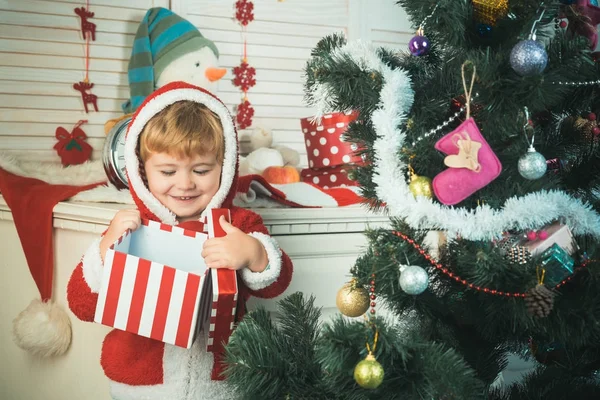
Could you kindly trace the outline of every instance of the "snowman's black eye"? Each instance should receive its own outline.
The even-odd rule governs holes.
[[[200,62],[196,62],[195,65],[197,67],[201,66],[200,65]]]

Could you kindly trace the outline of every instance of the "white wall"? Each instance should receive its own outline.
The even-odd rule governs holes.
[[[61,126],[69,130],[81,119],[87,119],[89,123],[82,126],[94,151],[93,157],[97,160],[104,142],[103,124],[108,120],[122,115],[121,104],[128,96],[127,65],[135,32],[146,10],[154,6],[170,7],[196,25],[202,34],[215,42],[221,54],[220,63],[230,71],[219,83],[218,94],[231,109],[241,101],[240,90],[231,84],[232,68],[239,64],[242,52],[240,26],[233,18],[235,0],[92,0],[89,9],[96,14],[90,21],[97,25],[96,41],[90,42],[90,81],[96,84],[91,92],[98,96],[99,112],[84,113],[80,95],[71,85],[83,79],[85,46],[80,31],[80,21],[72,9],[85,5],[85,1],[69,0],[0,0],[0,151],[14,152],[23,157],[60,161],[54,150],[56,128]],[[300,118],[312,115],[312,111],[303,104],[303,69],[311,50],[322,37],[334,32],[344,32],[351,39],[369,39],[378,44],[404,48],[412,35],[403,12],[392,0],[255,0],[255,20],[247,26],[248,62],[257,69],[257,83],[249,92],[249,98],[255,109],[254,125],[272,128],[276,142],[290,146],[302,153],[302,161],[306,165],[304,144],[299,125]],[[239,133],[243,150],[247,131]]]

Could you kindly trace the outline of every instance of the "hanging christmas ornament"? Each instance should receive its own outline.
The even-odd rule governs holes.
[[[234,77],[233,82],[234,86],[240,87],[242,91],[246,92],[256,84],[255,75],[255,68],[251,67],[244,59],[239,67],[234,67],[233,71]]]
[[[466,119],[460,125],[437,141],[434,148],[447,156],[444,160],[444,164],[449,167],[438,174],[433,180],[432,185],[436,198],[442,203],[448,205],[458,204],[491,182],[499,176],[502,170],[502,166],[498,158],[481,133],[475,121],[471,116],[470,101],[476,76],[476,68],[474,64],[470,86],[468,90],[465,74],[465,67],[473,62],[466,60],[461,67],[461,75],[466,100]]]
[[[543,318],[549,315],[553,307],[555,293],[550,289],[544,285],[545,269],[541,269],[541,275],[538,267],[538,284],[527,292],[527,296],[525,298],[525,302],[528,313],[532,316]]]
[[[525,106],[525,112],[526,122],[523,126],[525,137],[529,146],[526,154],[520,157],[518,161],[518,171],[523,178],[530,180],[535,180],[541,178],[546,172],[548,167],[547,165],[546,158],[534,149],[534,139],[535,137],[532,126],[530,122],[528,109]],[[531,140],[530,142],[528,136],[528,131],[531,131]]]
[[[405,293],[412,295],[417,295],[422,293],[428,288],[429,278],[427,272],[422,267],[416,266],[407,266],[401,265],[400,268],[401,272],[399,282],[400,286]]]
[[[95,13],[89,11],[89,0],[87,3],[87,8],[82,7],[74,9],[75,14],[79,16],[81,20],[81,32],[84,39],[90,39],[95,42],[96,25],[87,19],[94,17]]]
[[[420,27],[417,31],[415,36],[410,39],[408,46],[410,53],[414,56],[422,56],[428,54],[430,47],[430,42],[428,38],[424,34],[424,30]]]
[[[369,307],[369,295],[366,289],[358,285],[358,281],[354,278],[343,286],[338,292],[336,298],[336,305],[340,312],[346,316],[351,317],[357,317],[366,313]]]
[[[87,18],[93,17],[94,13],[89,12],[89,0],[88,0],[86,8],[76,8],[75,13],[81,17],[81,27],[83,38],[85,41],[85,73],[83,81],[73,84],[74,89],[80,92],[85,111],[87,114],[89,111],[88,104],[91,104],[96,112],[98,112],[97,100],[97,96],[90,91],[95,85],[89,81],[89,66],[90,56],[89,45],[90,39],[95,41],[95,24],[88,22]]]
[[[233,68],[233,72],[234,78],[232,82],[234,86],[240,87],[242,91],[242,101],[236,108],[236,121],[239,129],[244,129],[252,126],[252,119],[254,115],[254,109],[248,98],[247,94],[248,90],[256,84],[255,76],[256,70],[248,64],[247,53],[247,46],[246,31],[248,23],[254,20],[253,7],[253,2],[246,0],[238,0],[236,3],[235,19],[239,22],[242,27],[243,45],[243,51],[241,63],[239,66]]]
[[[250,127],[252,124],[252,119],[254,115],[254,110],[251,104],[246,97],[245,97],[240,104],[236,107],[236,121],[240,129],[244,129]]]
[[[429,199],[433,198],[433,192],[432,183],[431,179],[424,176],[420,176],[416,175],[411,165],[408,166],[410,178],[409,189],[412,194],[416,197],[421,196],[425,197]]]
[[[478,21],[491,26],[495,26],[498,19],[504,18],[508,12],[508,0],[473,0],[473,4],[474,18]]]
[[[524,76],[534,75],[543,72],[546,67],[548,60],[548,56],[544,46],[541,42],[536,42],[536,25],[541,19],[545,11],[543,9],[539,18],[534,22],[527,40],[521,41],[514,46],[510,54],[510,65],[517,74]]]
[[[431,18],[439,5],[439,2],[429,15],[425,17],[423,21],[420,25],[416,32],[416,34],[409,42],[408,46],[410,53],[414,56],[422,56],[428,54],[430,49],[430,42],[428,38],[424,34],[424,29],[427,19]]]
[[[235,17],[243,26],[247,26],[249,22],[253,21],[254,17],[253,11],[253,7],[254,7],[252,2],[247,0],[238,0],[235,5],[236,11]]]
[[[358,385],[366,389],[376,389],[383,382],[384,374],[384,370],[382,366],[370,352],[366,358],[357,364],[354,370],[354,378]]]
[[[365,389],[375,389],[380,386],[383,381],[385,373],[382,365],[378,362],[373,354],[376,348],[378,339],[378,331],[375,327],[375,334],[372,349],[367,341],[366,345],[368,352],[367,357],[356,365],[353,374],[354,378],[358,385]]]
[[[61,159],[62,166],[74,165],[81,164],[89,160],[93,149],[90,144],[85,141],[87,137],[84,131],[80,127],[82,124],[87,122],[87,120],[80,120],[78,122],[70,133],[63,127],[59,127],[56,129],[55,136],[58,141],[54,146],[54,148]]]

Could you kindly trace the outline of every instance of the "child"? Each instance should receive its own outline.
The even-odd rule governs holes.
[[[174,82],[160,88],[144,101],[133,116],[125,141],[125,162],[131,192],[138,210],[122,210],[116,214],[104,235],[92,244],[72,274],[67,291],[69,306],[76,316],[85,321],[93,321],[100,283],[104,256],[109,246],[128,229],[138,229],[141,217],[200,231],[206,214],[212,208],[230,208],[232,222],[220,221],[227,236],[207,240],[201,252],[210,268],[231,268],[238,271],[239,298],[237,320],[244,314],[246,300],[252,295],[265,298],[272,298],[282,293],[290,283],[293,263],[268,234],[260,216],[250,211],[232,205],[237,181],[238,146],[236,130],[227,108],[214,96],[200,88],[181,82]],[[190,350],[115,329],[106,336],[102,347],[101,364],[111,384],[111,394],[114,399],[176,400],[191,399],[236,399],[223,382],[217,382],[224,367],[220,361],[222,354],[207,353],[203,334],[198,335]]]

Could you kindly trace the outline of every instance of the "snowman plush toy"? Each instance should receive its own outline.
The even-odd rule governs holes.
[[[120,189],[126,187],[127,183],[122,156],[124,143],[124,136],[133,113],[154,90],[174,81],[183,81],[206,89],[211,92],[216,92],[216,82],[226,74],[227,70],[218,66],[219,53],[215,43],[204,37],[194,25],[185,19],[169,10],[161,7],[148,9],[139,26],[133,44],[128,70],[130,97],[122,106],[125,115],[106,122],[105,127],[107,137],[103,153],[104,167],[111,182]]]

